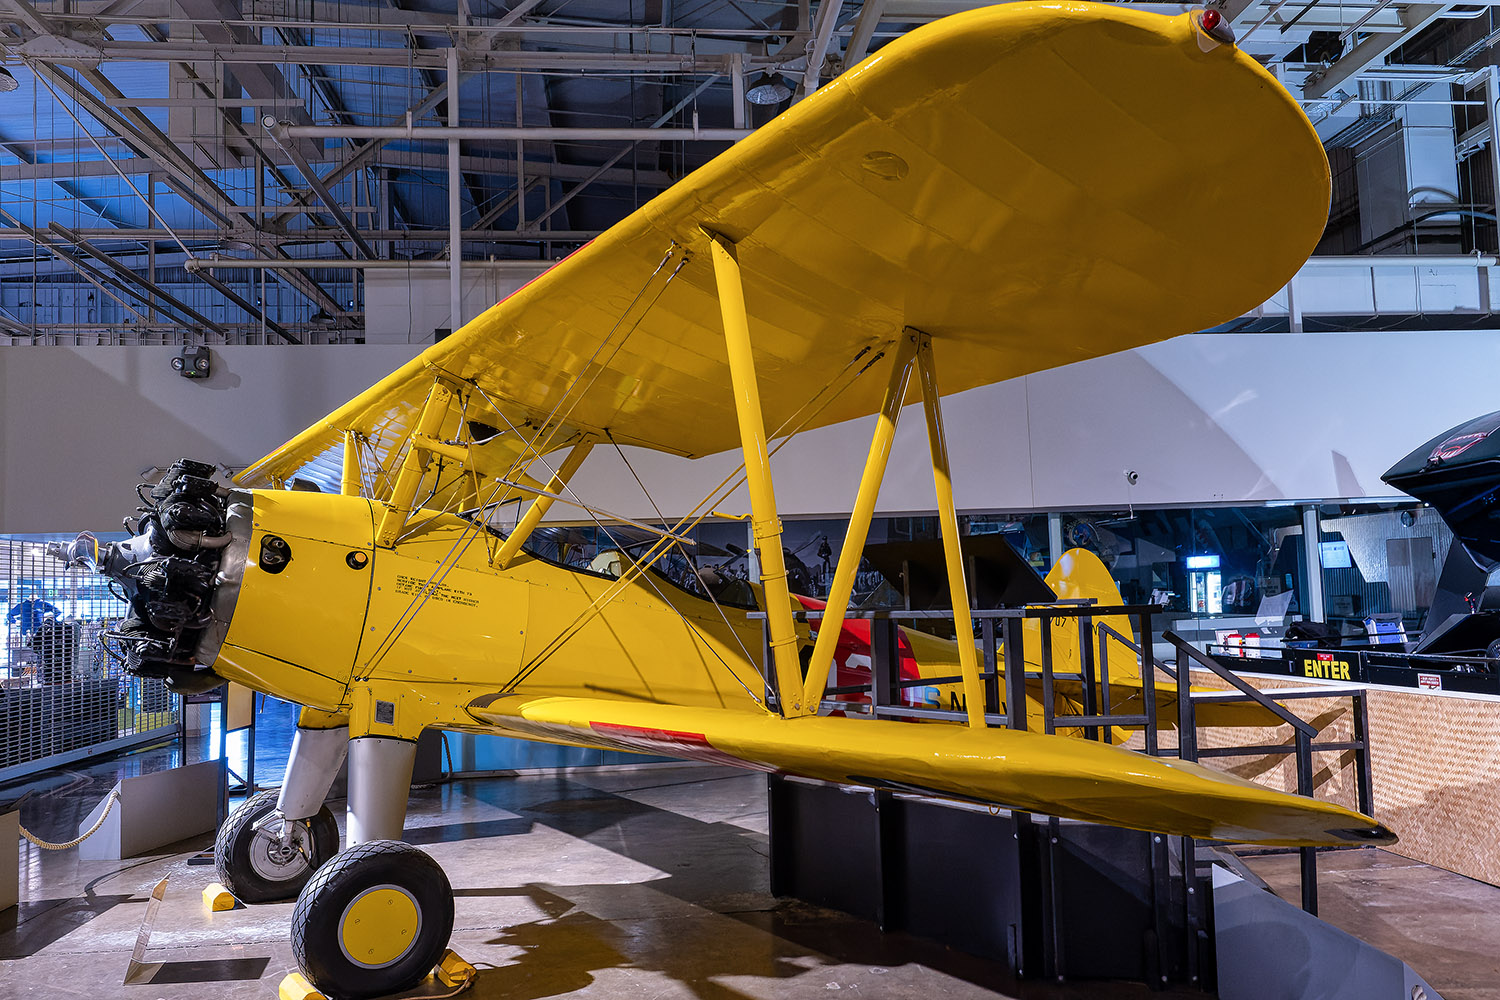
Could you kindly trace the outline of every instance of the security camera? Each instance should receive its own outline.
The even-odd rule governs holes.
[[[1123,474],[1128,484],[1132,486],[1137,484],[1139,475],[1135,470],[1125,470]]]

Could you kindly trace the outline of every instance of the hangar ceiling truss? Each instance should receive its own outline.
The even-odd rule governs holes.
[[[556,259],[591,238],[711,156],[902,32],[981,3],[947,0],[0,0],[0,61],[18,86],[0,94],[0,343],[343,342],[363,336],[363,273],[373,268]],[[1407,105],[1494,106],[1493,88],[1469,102],[1466,89],[1493,71],[1494,6],[1402,3],[1391,0],[1217,0],[1243,46],[1303,98],[1324,139],[1351,143]],[[753,105],[744,95],[768,75],[791,93],[781,105]],[[1463,135],[1462,156],[1490,145],[1487,114]],[[1139,5],[1176,13],[1187,5]]]

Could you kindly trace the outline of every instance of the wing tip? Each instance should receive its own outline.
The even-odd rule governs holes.
[[[1334,828],[1327,832],[1342,841],[1373,846],[1386,846],[1398,843],[1399,837],[1394,831],[1382,824],[1373,821],[1370,826]]]

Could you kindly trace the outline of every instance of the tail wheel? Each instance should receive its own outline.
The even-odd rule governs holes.
[[[218,832],[214,852],[218,879],[244,903],[260,903],[294,899],[321,864],[337,853],[340,843],[336,819],[325,805],[312,819],[282,820],[274,815],[279,793],[272,790],[255,794],[229,816]]]
[[[318,990],[342,1000],[361,1000],[407,990],[424,978],[441,959],[451,935],[454,916],[453,892],[445,872],[429,855],[403,842],[378,840],[364,843],[333,856],[301,891],[292,919],[292,948],[300,970]]]

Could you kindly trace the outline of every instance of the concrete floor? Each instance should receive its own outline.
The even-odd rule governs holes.
[[[567,997],[735,1000],[818,997],[921,998],[1013,997],[1031,1000],[1148,996],[1143,989],[1117,984],[1015,984],[1003,968],[902,934],[884,935],[867,922],[768,895],[764,776],[708,766],[655,766],[461,781],[413,792],[406,839],[429,850],[449,874],[458,897],[453,948],[483,970],[469,997],[514,1000]],[[0,915],[0,1000],[23,997],[269,998],[294,964],[287,939],[291,903],[205,914],[199,895],[214,873],[194,856],[212,845],[206,834],[147,857],[118,862],[80,862],[75,851],[44,853],[23,843],[22,906]],[[1500,890],[1370,850],[1324,855],[1323,902],[1327,917],[1407,960],[1451,1000],[1500,1000],[1494,943],[1500,930]],[[149,766],[140,756],[57,775],[30,787],[22,804],[22,821],[42,835],[63,839],[112,783],[119,768]],[[170,880],[145,956],[157,968],[147,984],[122,986],[153,884],[166,875]],[[1263,877],[1295,899],[1296,859],[1264,856],[1250,862]],[[17,795],[0,788],[0,803]]]

